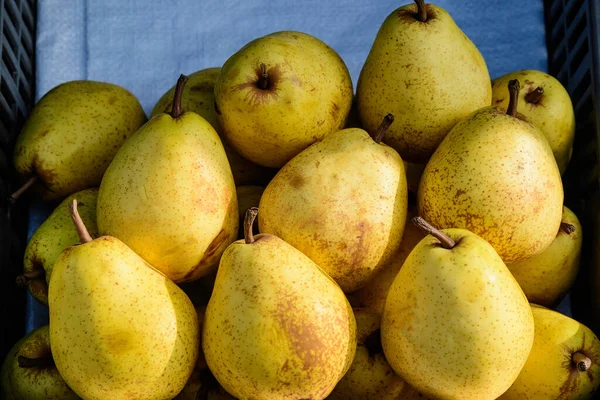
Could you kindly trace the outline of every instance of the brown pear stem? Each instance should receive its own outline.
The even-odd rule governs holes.
[[[52,356],[53,355],[49,354],[42,357],[34,358],[30,358],[22,356],[18,356],[17,360],[19,367],[24,368],[46,367],[54,365],[54,361]]]
[[[415,0],[418,9],[417,18],[418,20],[422,22],[426,22],[428,18],[424,0]]]
[[[588,370],[591,366],[592,362],[590,358],[580,352],[575,352],[572,356],[572,362],[576,365],[579,370],[579,371],[584,372]]]
[[[520,89],[520,85],[519,80],[515,79],[508,82],[508,88],[510,96],[509,104],[507,110],[507,114],[515,118],[517,114],[518,96]]]
[[[536,89],[530,92],[525,95],[525,101],[529,103],[537,104],[540,100],[542,97],[544,93],[544,89],[540,86],[539,85]]]
[[[80,239],[81,245],[92,241],[93,240],[86,228],[78,212],[77,207],[77,200],[73,198],[73,200],[69,207],[71,217],[75,226]]]
[[[181,74],[177,82],[174,96],[172,105],[172,109],[171,114],[172,118],[178,118],[183,112],[181,108],[182,96],[184,87],[187,82],[188,78],[185,74]]]
[[[35,175],[31,177],[22,185],[22,186],[13,193],[12,193],[10,197],[13,202],[20,198],[33,184],[35,184],[38,179],[39,178]]]
[[[268,74],[266,65],[264,63],[260,63],[260,77],[258,83],[259,88],[263,90],[266,90],[268,86]]]
[[[246,212],[244,222],[244,236],[246,244],[252,244],[255,240],[253,234],[253,224],[256,217],[259,211],[259,209],[255,207],[250,207]]]
[[[381,143],[385,133],[389,127],[394,121],[394,116],[390,113],[388,113],[383,119],[381,123],[376,131],[372,136],[373,140],[377,143]]]
[[[456,246],[456,242],[444,233],[440,231],[426,221],[420,217],[414,217],[411,222],[414,224],[426,233],[431,235],[438,239],[442,245],[446,249],[451,249]]]
[[[576,227],[572,224],[564,222],[561,222],[560,227],[560,231],[561,231],[567,234],[570,234],[576,231]]]

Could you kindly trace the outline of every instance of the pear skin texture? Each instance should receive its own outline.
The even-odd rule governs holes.
[[[70,387],[83,398],[92,400],[141,398],[148,399],[171,399],[181,391],[192,372],[198,356],[200,336],[196,311],[187,296],[169,279],[146,262],[117,238],[104,236],[87,243],[64,250],[54,268],[49,289],[50,329],[50,342],[57,368]]]
[[[202,345],[208,366],[225,390],[240,400],[323,399],[329,394],[351,365],[356,350],[356,324],[352,310],[343,293],[336,283],[310,259],[278,237],[260,233],[252,244],[247,244],[242,240],[235,242],[224,252],[218,271],[214,290],[205,314]]]
[[[19,356],[30,358],[46,357],[51,354],[50,347],[49,329],[47,325],[36,329],[20,340],[13,346],[7,355],[2,366],[0,398],[7,400],[74,400],[79,398],[67,385],[54,365],[25,368],[19,366],[18,361]]]
[[[575,214],[565,206],[564,208],[562,222],[574,226],[574,231],[569,233],[559,230],[553,242],[543,252],[523,261],[512,264],[507,264],[507,266],[523,290],[529,301],[549,307],[553,307],[557,305],[574,283],[578,273],[581,254],[583,236],[581,224]]]
[[[194,112],[207,120],[219,135],[222,139],[222,132],[215,109],[214,88],[220,69],[221,68],[208,68],[193,73],[188,76],[188,81],[183,91],[181,105],[183,110]],[[257,165],[242,157],[226,142],[222,140],[223,146],[232,170],[233,175],[236,185],[266,184],[275,175],[276,171]],[[161,113],[169,113],[172,108],[172,103],[175,91],[175,87],[173,87],[163,95],[152,110],[151,118]]]
[[[363,129],[346,129],[331,134],[301,153],[284,166],[269,184],[261,197],[259,219],[260,232],[273,234],[281,238],[304,253],[333,278],[345,292],[351,292],[363,286],[389,261],[400,245],[407,214],[407,190],[404,166],[400,157],[392,148],[375,142]]]
[[[78,211],[91,236],[96,238],[98,234],[96,220],[96,208],[98,188],[91,188],[76,193],[63,200],[46,220],[36,230],[29,241],[25,250],[24,259],[24,273],[33,273],[42,269],[44,273],[38,278],[28,280],[26,284],[29,291],[40,303],[47,304],[48,287],[53,267],[63,250],[71,246],[79,244],[80,240],[69,212],[69,206],[74,199],[78,199]]]
[[[216,111],[226,139],[240,155],[257,164],[273,168],[279,168],[311,144],[322,139],[326,135],[342,128],[345,124],[351,107],[353,92],[351,79],[345,63],[334,50],[321,41],[305,33],[288,31],[281,31],[251,41],[226,61],[216,82],[215,91]],[[265,90],[258,86],[261,75],[260,63],[265,63],[268,76],[268,84]]]
[[[442,231],[458,243],[450,250],[443,248],[438,240],[431,236],[425,237],[410,254],[390,288],[381,321],[381,338],[385,355],[392,368],[416,390],[431,397],[450,400],[495,399],[508,389],[517,377],[532,347],[534,332],[533,319],[530,307],[524,294],[494,249],[477,235],[463,229],[448,229]]]
[[[168,114],[161,114],[153,118],[125,143],[106,172],[99,191],[97,215],[99,234],[117,237],[152,265],[177,283],[194,280],[206,275],[217,267],[219,258],[227,246],[236,239],[238,229],[237,198],[231,170],[221,142],[216,132],[206,120],[192,112],[185,112],[178,118],[173,118]]]
[[[416,17],[417,8],[415,4],[408,4],[392,12],[383,23],[377,35],[360,75],[357,87],[358,110],[364,129],[374,133],[386,113],[392,113],[396,119],[384,136],[384,141],[399,152],[404,160],[417,163],[424,163],[455,124],[477,109],[490,105],[492,93],[490,78],[484,59],[476,47],[458,27],[446,11],[432,4],[426,4],[428,20],[421,23]]]
[[[516,110],[542,131],[549,143],[561,173],[564,173],[571,158],[575,133],[575,116],[573,106],[568,93],[558,80],[544,72],[533,70],[523,70],[507,74],[492,81],[492,106],[508,107],[509,101],[508,82],[513,79],[519,79],[523,86],[519,94],[519,102]],[[544,93],[540,100],[536,103],[527,102],[524,97],[538,87],[544,88]]]
[[[420,182],[418,197],[419,215],[437,228],[460,228],[467,229],[479,235],[491,244],[506,263],[513,263],[528,258],[545,250],[555,238],[561,222],[563,205],[563,188],[560,174],[548,142],[540,131],[528,122],[505,114],[506,109],[487,107],[472,114],[456,126],[438,148],[426,166]]]
[[[34,175],[39,178],[35,188],[46,201],[60,199],[81,190],[98,186],[106,169],[124,141],[146,122],[147,118],[138,100],[126,89],[109,83],[89,81],[72,81],[57,86],[42,97],[33,109],[16,141],[14,156],[15,169],[26,178]]]
[[[600,342],[594,333],[584,325],[572,319],[553,310],[537,307],[532,304],[532,309],[535,326],[535,337],[533,347],[525,365],[513,385],[498,400],[542,400],[549,399],[572,400],[583,400],[591,398],[592,393],[598,389],[600,384]],[[581,352],[592,361],[591,367],[585,372],[579,371],[576,364],[572,362],[572,355],[576,352]]]

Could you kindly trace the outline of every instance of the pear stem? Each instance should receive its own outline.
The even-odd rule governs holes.
[[[70,213],[72,219],[80,239],[81,245],[92,241],[93,240],[86,228],[78,212],[77,207],[77,200],[73,198],[73,200],[69,207]]]
[[[35,358],[30,358],[22,356],[18,356],[17,360],[19,367],[23,368],[46,367],[54,365],[54,361],[52,356],[53,355],[49,354],[43,357]]]
[[[424,0],[415,0],[418,10],[417,19],[422,22],[426,22],[428,18]]]
[[[390,113],[388,113],[383,119],[381,123],[376,131],[373,135],[372,137],[375,142],[379,144],[382,140],[384,136],[385,133],[389,127],[394,121],[394,116]]]
[[[24,193],[38,180],[38,177],[35,175],[30,178],[18,189],[13,193],[12,193],[10,197],[13,202],[20,198],[23,194]]]
[[[253,234],[253,224],[259,210],[255,207],[250,207],[246,212],[244,222],[244,236],[246,244],[252,244],[255,240]]]
[[[172,118],[178,118],[183,112],[181,108],[181,105],[183,90],[188,79],[187,75],[181,74],[178,79],[173,100],[171,114]]]
[[[457,245],[455,241],[444,233],[437,229],[422,218],[420,217],[414,217],[411,222],[414,224],[426,233],[431,235],[438,239],[442,245],[446,249],[451,249]]]
[[[515,118],[517,114],[518,96],[520,89],[520,85],[519,80],[515,79],[508,82],[508,88],[510,96],[509,104],[507,110],[507,114]]]
[[[580,352],[575,352],[572,356],[572,362],[575,363],[579,371],[584,372],[588,370],[591,366],[592,362],[590,358]]]
[[[264,63],[260,63],[260,77],[258,83],[259,88],[263,90],[266,90],[268,86],[268,74],[266,65]]]
[[[560,231],[561,231],[567,234],[570,234],[576,231],[576,227],[572,224],[564,222],[561,222],[560,227]]]
[[[526,94],[525,97],[526,102],[536,104],[539,102],[542,97],[544,93],[544,89],[540,86],[539,85],[536,89]]]

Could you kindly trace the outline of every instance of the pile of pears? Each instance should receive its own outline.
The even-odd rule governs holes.
[[[55,209],[32,236],[25,252],[23,272],[15,280],[49,309],[49,324],[31,332],[12,347],[1,369],[1,396],[8,399],[243,399],[437,399],[446,400],[587,399],[600,386],[600,341],[588,327],[552,309],[566,296],[578,274],[583,231],[576,215],[564,205],[562,177],[571,157],[575,131],[574,109],[568,94],[556,79],[540,71],[521,70],[491,80],[482,55],[444,9],[420,0],[396,9],[382,24],[357,82],[356,95],[346,64],[331,47],[309,34],[285,30],[257,38],[232,55],[222,66],[180,76],[175,86],[159,99],[148,120],[136,98],[125,89],[108,83],[88,81],[65,82],[47,93],[34,108],[17,141],[13,161],[24,185],[11,196],[14,202],[24,195],[54,203]]]

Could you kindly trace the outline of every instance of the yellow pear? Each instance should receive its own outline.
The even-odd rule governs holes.
[[[117,237],[148,262],[177,283],[198,279],[216,268],[222,252],[237,236],[238,224],[236,192],[230,167],[220,139],[215,131],[207,121],[193,112],[182,112],[180,105],[181,93],[187,79],[182,75],[178,82],[178,90],[171,115],[161,114],[153,118],[146,124],[121,148],[105,174],[98,193],[97,221],[100,234]]]
[[[549,247],[542,252],[530,258],[507,266],[521,287],[530,302],[534,302],[551,308],[557,305],[574,283],[578,273],[583,238],[581,225],[575,214],[565,206],[560,228],[555,238]]]
[[[414,4],[405,5],[392,12],[382,24],[361,72],[357,87],[358,110],[364,129],[371,131],[375,129],[385,114],[392,113],[396,118],[396,123],[391,128],[384,141],[399,152],[404,160],[417,163],[424,163],[455,124],[477,109],[490,105],[492,91],[488,70],[482,55],[445,10],[432,4],[425,4],[423,0],[416,0]]]
[[[541,252],[549,246],[555,238],[561,222],[563,201],[563,188],[560,174],[548,142],[539,130],[516,113],[519,89],[519,80],[510,81],[511,101],[508,110],[496,107],[485,107],[472,114],[455,126],[429,160],[421,179],[418,195],[419,214],[435,226],[443,228],[464,228],[477,234],[490,243],[506,263],[513,263],[530,257]]]
[[[54,267],[49,288],[50,342],[56,366],[67,384],[81,397],[90,400],[142,398],[159,400],[173,398],[181,391],[192,372],[197,359],[200,335],[196,311],[187,296],[166,276],[146,262],[117,238],[105,236],[92,240],[77,212],[77,203],[74,199],[71,210],[82,244],[68,248],[61,255]]]
[[[63,200],[46,220],[39,226],[30,239],[25,250],[24,259],[24,273],[17,278],[17,283],[26,287],[35,298],[43,304],[47,304],[48,284],[50,280],[52,269],[56,261],[65,248],[79,243],[79,237],[71,219],[69,207],[75,197],[79,200],[79,212],[91,236],[97,238],[96,207],[98,188],[84,190],[76,193]]]
[[[535,326],[535,337],[531,352],[523,368],[515,382],[499,399],[504,400],[544,400],[549,399],[572,400],[579,400],[590,399],[592,395],[600,386],[600,342],[594,333],[584,325],[564,315],[552,310],[532,305],[532,309]]]
[[[242,400],[323,399],[329,394],[351,365],[356,349],[356,324],[352,310],[339,286],[310,259],[278,237],[268,234],[252,235],[252,225],[258,209],[250,208],[245,219],[245,238],[230,245],[223,255],[218,270],[214,290],[205,314],[202,345],[208,366],[220,384],[232,395]]]
[[[188,76],[188,82],[183,91],[181,108],[185,110],[193,112],[206,119],[222,138],[222,132],[215,109],[214,86],[221,68],[208,68],[193,73]],[[224,149],[231,167],[234,180],[237,185],[266,184],[275,174],[276,170],[266,168],[253,163],[240,156],[226,141],[222,141]],[[151,118],[162,113],[168,113],[171,109],[176,87],[171,87],[159,100],[152,111]]]
[[[395,279],[388,293],[381,322],[381,337],[385,356],[394,370],[414,388],[425,395],[446,400],[493,400],[505,392],[516,379],[527,358],[532,346],[534,334],[533,318],[527,299],[495,250],[483,239],[467,230],[451,229],[439,231],[419,217],[414,222],[429,233],[411,252]]]
[[[492,81],[492,105],[506,107],[509,103],[509,94],[505,87],[511,79],[518,79],[524,83],[524,90],[520,91],[518,111],[534,125],[540,129],[547,139],[553,152],[561,173],[565,171],[571,157],[575,133],[575,116],[573,106],[568,93],[558,80],[544,72],[533,70],[522,70],[509,73]]]
[[[380,142],[382,134],[394,118],[386,118],[372,139],[365,130],[353,128],[342,130],[329,135],[301,153],[284,166],[269,184],[261,197],[259,221],[260,232],[274,234],[304,253],[333,278],[345,292],[351,292],[365,285],[390,259],[400,245],[407,212],[407,187],[403,163],[396,151]]]
[[[322,139],[326,135],[342,128],[346,122],[351,105],[353,92],[351,78],[344,62],[335,51],[317,38],[301,32],[281,31],[253,40],[228,59],[223,66],[216,83],[215,92],[216,111],[226,139],[240,155],[257,164],[274,168],[280,168],[293,157],[311,144]]]
[[[134,95],[122,87],[104,82],[84,81],[70,81],[57,86],[42,97],[33,109],[16,141],[14,156],[15,169],[28,180],[22,189],[13,194],[13,199],[18,197],[33,184],[45,200],[60,199],[81,190],[98,186],[106,169],[124,141],[146,122],[146,116],[139,102]]]

